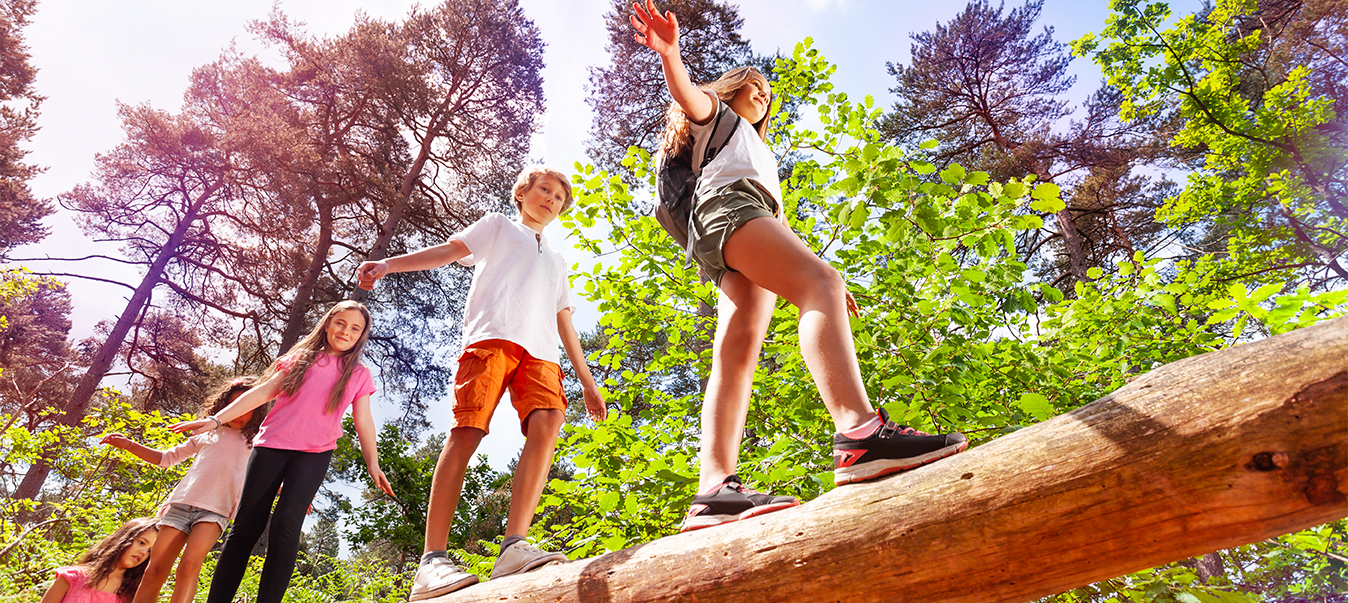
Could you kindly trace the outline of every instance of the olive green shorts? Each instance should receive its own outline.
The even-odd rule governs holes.
[[[762,217],[775,217],[778,213],[779,203],[750,179],[745,178],[713,190],[698,199],[690,220],[688,253],[690,258],[696,262],[706,276],[719,287],[723,274],[733,270],[725,264],[723,253],[724,246],[734,232],[749,221]]]

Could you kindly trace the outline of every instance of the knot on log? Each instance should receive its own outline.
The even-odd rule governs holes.
[[[1287,467],[1289,460],[1288,455],[1284,452],[1262,452],[1254,455],[1252,460],[1245,468],[1261,471],[1271,471]]]

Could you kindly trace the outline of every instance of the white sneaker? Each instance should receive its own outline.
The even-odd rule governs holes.
[[[467,572],[460,568],[446,557],[435,557],[429,562],[419,566],[414,581],[409,600],[415,602],[443,595],[477,583],[480,579],[475,575]]]
[[[492,580],[507,576],[526,572],[548,564],[567,561],[566,555],[559,553],[549,553],[541,550],[524,541],[519,541],[508,548],[499,556],[494,565],[490,576]]]

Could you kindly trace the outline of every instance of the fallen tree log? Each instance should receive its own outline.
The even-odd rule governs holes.
[[[1150,567],[1348,517],[1348,317],[1287,334],[1175,362],[1141,376],[1122,389],[1081,408],[920,469],[876,482],[841,487],[799,507],[711,529],[672,536],[594,558],[548,567],[532,573],[480,584],[433,601],[570,601],[593,603],[640,601],[756,602],[765,601],[1024,601]]]

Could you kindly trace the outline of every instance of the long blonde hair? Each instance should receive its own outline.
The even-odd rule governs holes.
[[[729,103],[740,89],[755,79],[760,80],[769,92],[768,106],[769,110],[759,122],[753,124],[761,139],[765,140],[770,116],[772,98],[770,85],[766,77],[754,67],[746,66],[727,71],[714,82],[698,86],[702,90],[712,91],[721,101]],[[690,128],[690,121],[680,105],[674,100],[666,111],[666,128],[660,149],[667,157],[674,157],[689,150],[691,145]]]
[[[358,310],[367,322],[356,343],[337,358],[342,370],[341,376],[331,392],[325,410],[325,414],[331,414],[339,407],[349,380],[358,366],[371,329],[369,308],[359,302],[351,300],[344,300],[331,307],[311,332],[289,350],[284,356],[273,363],[261,380],[265,381],[278,371],[278,365],[287,358],[294,359],[281,386],[281,393],[292,396],[301,385],[307,372],[314,362],[320,351],[327,347],[326,330],[335,315],[348,310]]]

